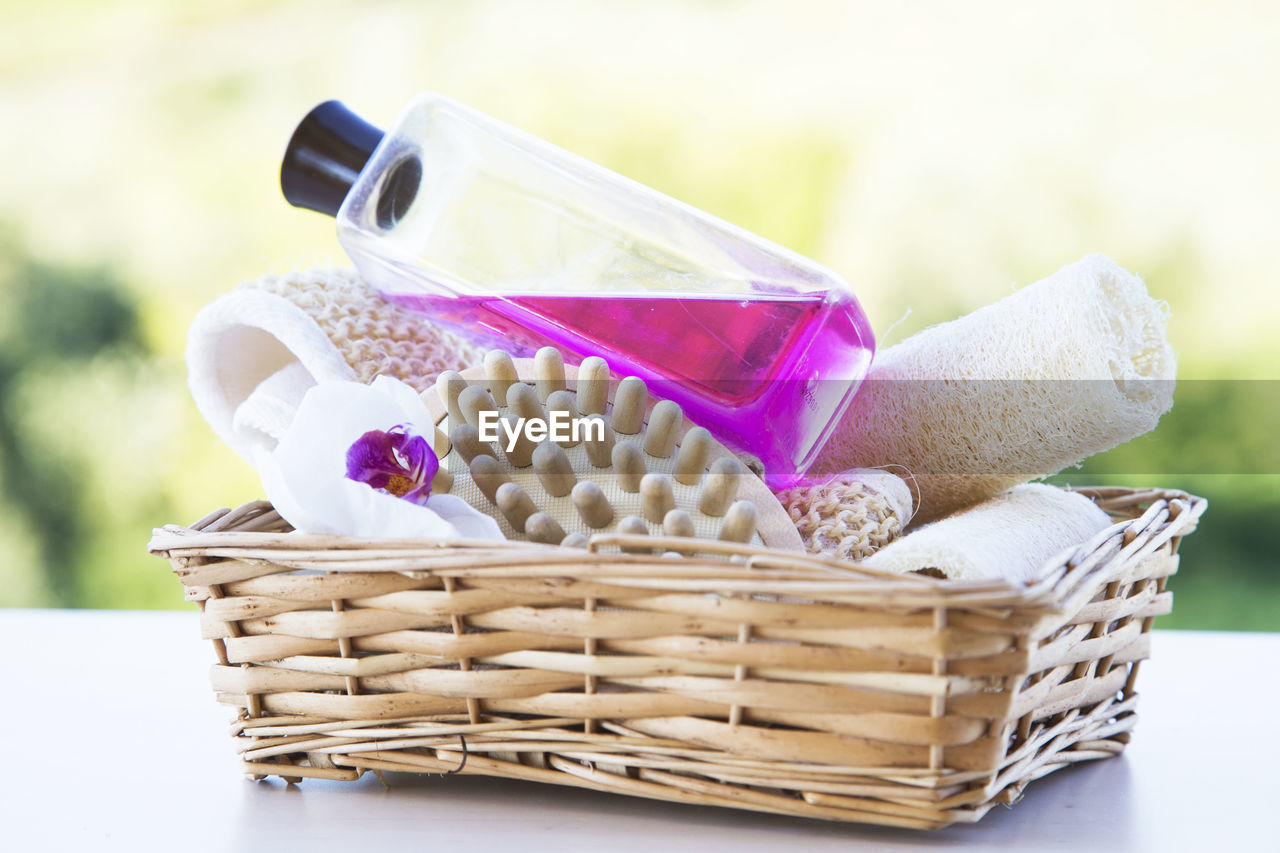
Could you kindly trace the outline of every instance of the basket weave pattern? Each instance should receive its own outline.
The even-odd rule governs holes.
[[[1148,656],[1151,620],[1172,607],[1165,580],[1177,570],[1177,541],[1194,528],[1205,502],[1176,491],[1098,489],[1086,491],[1119,521],[1093,540],[1051,562],[1033,587],[885,574],[806,555],[711,542],[608,535],[594,538],[590,551],[522,544],[394,542],[296,535],[265,502],[213,514],[192,526],[158,529],[150,549],[171,561],[218,656],[211,678],[219,701],[239,709],[233,732],[247,773],[354,780],[367,771],[460,772],[533,780],[653,798],[838,820],[927,828],[980,819],[994,804],[1015,801],[1028,782],[1067,765],[1120,753],[1135,722],[1137,663]],[[662,549],[697,546],[700,552],[680,560],[658,556]]]

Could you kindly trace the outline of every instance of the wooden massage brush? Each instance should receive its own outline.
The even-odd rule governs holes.
[[[578,366],[565,365],[558,349],[545,346],[531,359],[515,359],[501,350],[488,351],[482,366],[440,374],[435,393],[422,394],[438,427],[436,445],[442,468],[433,488],[456,495],[495,517],[508,539],[584,547],[593,534],[610,532],[714,539],[799,551],[804,549],[794,523],[764,483],[704,428],[688,424],[678,403],[651,399],[644,382],[636,376],[613,380],[605,359],[590,356]],[[584,425],[578,440],[533,442],[522,428],[526,418],[548,420],[555,411],[570,419],[584,417],[603,423],[602,439]],[[496,443],[480,440],[481,412],[494,412],[519,433],[509,453],[510,433],[499,424]]]

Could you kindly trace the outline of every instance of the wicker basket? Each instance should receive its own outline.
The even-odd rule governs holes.
[[[679,560],[620,550],[624,547],[688,547],[690,541],[599,535],[589,551],[534,545],[371,541],[293,534],[265,502],[213,514],[192,526],[158,529],[149,547],[172,562],[218,656],[211,678],[219,701],[239,709],[233,732],[249,775],[354,780],[366,771],[457,772],[526,779],[659,799],[847,821],[927,828],[977,820],[995,804],[1013,802],[1028,782],[1072,763],[1118,754],[1135,722],[1135,679],[1153,619],[1172,606],[1165,580],[1176,571],[1178,540],[1194,528],[1205,502],[1178,491],[1083,490],[1120,521],[1045,567],[1043,579],[1031,587],[890,575],[802,555],[703,542],[702,553]]]

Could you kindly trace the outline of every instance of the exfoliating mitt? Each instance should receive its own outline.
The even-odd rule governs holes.
[[[1141,279],[1100,255],[1092,255],[958,320],[928,328],[877,354],[874,366],[809,473],[819,476],[853,468],[901,465],[911,472],[920,488],[916,521],[930,521],[1026,481],[1046,477],[1151,430],[1172,405],[1176,361],[1166,337],[1167,305],[1150,297]]]
[[[1014,583],[1032,583],[1046,562],[1068,549],[1077,547],[1112,524],[1112,520],[1085,495],[1043,484],[1024,484],[952,516],[924,525],[862,561],[866,567],[901,573],[920,571],[940,574],[949,579],[1004,579]]]
[[[776,496],[794,523],[808,553],[846,561],[861,561],[899,537],[911,518],[912,494],[906,482],[890,472],[876,469],[855,469],[818,481],[777,492]]]
[[[252,462],[256,448],[270,452],[287,429],[306,390],[320,381],[331,379],[370,382],[378,375],[392,376],[421,392],[433,387],[439,373],[478,361],[484,352],[419,315],[388,303],[354,271],[341,269],[315,269],[269,276],[243,284],[199,311],[190,330],[186,354],[191,392],[198,408],[218,436],[243,457]]]

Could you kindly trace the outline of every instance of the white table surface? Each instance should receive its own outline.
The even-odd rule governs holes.
[[[293,788],[276,779],[254,783],[240,773],[227,729],[232,710],[216,704],[206,679],[214,650],[200,638],[195,612],[0,611],[0,647],[5,657],[0,719],[4,758],[0,772],[0,849],[16,851],[130,849],[273,851],[512,850],[735,850],[924,850],[945,847],[986,850],[1280,851],[1280,745],[1280,634],[1155,632],[1152,658],[1139,672],[1139,724],[1123,757],[1069,768],[1032,784],[1014,808],[995,808],[979,823],[926,833],[672,804],[511,780],[388,774],[390,791],[370,774],[353,783],[307,780]]]

